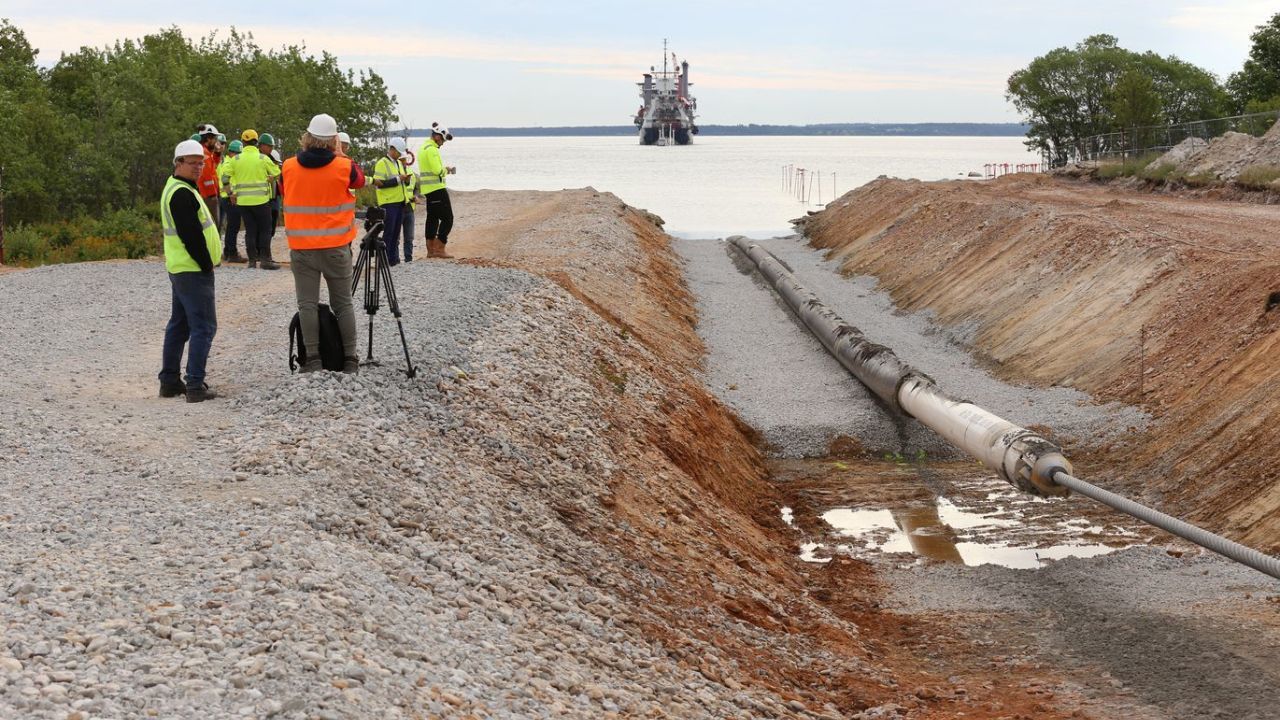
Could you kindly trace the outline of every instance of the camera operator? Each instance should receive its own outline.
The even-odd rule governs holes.
[[[329,114],[314,116],[300,140],[302,151],[285,162],[282,170],[284,205],[283,212],[302,334],[308,360],[302,367],[302,372],[320,371],[318,307],[320,278],[324,277],[329,291],[329,303],[338,321],[344,349],[344,373],[358,373],[356,326],[352,298],[352,253],[350,244],[356,236],[355,201],[350,191],[364,187],[365,177],[359,165],[341,153],[336,122]]]
[[[424,234],[428,247],[428,257],[448,259],[454,257],[446,253],[446,244],[454,220],[450,201],[445,182],[446,175],[455,173],[456,168],[444,165],[439,150],[445,142],[454,138],[447,129],[437,123],[432,123],[432,135],[422,144],[417,157],[419,165],[419,189],[425,199],[427,214]]]

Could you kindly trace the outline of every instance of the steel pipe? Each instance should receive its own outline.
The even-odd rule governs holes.
[[[952,397],[941,390],[931,378],[899,359],[892,350],[869,340],[855,327],[847,323],[795,279],[789,268],[761,246],[737,235],[729,241],[754,263],[762,275],[783,298],[796,315],[837,360],[873,393],[891,407],[929,427],[958,448],[970,454],[1018,489],[1039,496],[1064,496],[1069,490],[1053,481],[1053,474],[1060,471],[1070,473],[1072,468],[1057,446],[1044,437],[1001,418],[969,402]]]

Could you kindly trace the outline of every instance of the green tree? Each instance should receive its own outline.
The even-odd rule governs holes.
[[[1241,70],[1231,75],[1227,82],[1227,87],[1238,110],[1242,111],[1250,101],[1267,101],[1280,95],[1280,13],[1277,13],[1266,23],[1257,27],[1251,36],[1252,44],[1250,52]]]
[[[1027,145],[1048,154],[1053,164],[1063,164],[1086,138],[1153,122],[1183,122],[1217,116],[1226,106],[1226,95],[1214,75],[1175,57],[1163,57],[1151,52],[1140,54],[1121,48],[1115,36],[1093,35],[1072,48],[1063,47],[1052,50],[1009,76],[1006,97],[1030,124]],[[1157,107],[1151,108],[1152,96],[1156,97]]]
[[[1058,48],[1033,60],[1027,68],[1017,71],[1009,78],[1006,96],[1023,115],[1030,126],[1027,143],[1029,147],[1049,153],[1056,165],[1064,162],[1070,149],[1080,139],[1111,130],[1111,122],[1108,101],[1109,92],[1128,64],[1128,52],[1119,48],[1115,36],[1095,34],[1072,48]]]
[[[1155,83],[1149,74],[1140,68],[1134,67],[1126,71],[1111,90],[1109,108],[1111,112],[1113,127],[1128,134],[1130,146],[1136,148],[1149,147],[1153,131],[1152,127],[1161,121],[1161,99],[1155,90]]]

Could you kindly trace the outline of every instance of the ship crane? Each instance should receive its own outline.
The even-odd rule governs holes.
[[[699,131],[695,121],[697,103],[690,93],[689,66],[687,61],[679,62],[674,53],[670,53],[664,38],[663,69],[659,72],[652,65],[650,71],[643,74],[643,81],[638,84],[642,103],[634,119],[641,145],[688,145]]]

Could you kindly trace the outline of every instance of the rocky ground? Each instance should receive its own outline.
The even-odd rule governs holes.
[[[1040,640],[982,610],[972,575],[952,568],[903,581],[915,565],[842,557],[814,564],[799,559],[804,534],[779,513],[791,505],[812,533],[817,492],[813,483],[792,482],[761,453],[761,437],[708,391],[703,378],[713,376],[682,263],[652,217],[586,188],[555,193],[458,193],[453,262],[416,261],[394,269],[417,378],[406,379],[396,326],[385,305],[373,319],[375,365],[354,376],[288,374],[286,329],[293,311],[291,275],[226,266],[217,274],[220,322],[208,380],[224,397],[199,405],[157,398],[155,376],[169,295],[162,264],[155,260],[48,267],[0,274],[0,679],[0,717],[69,719],[154,717],[407,718],[1016,718],[1112,717],[1133,706],[1151,715],[1183,696],[1134,703],[1058,669],[1033,647]],[[1029,612],[1056,599],[1029,574],[993,575],[1008,612]],[[1272,627],[1265,592],[1244,610],[1221,616]],[[904,594],[903,583],[952,588],[935,594]],[[1056,630],[1044,653],[1071,647]],[[1084,569],[1053,583],[1081,582]],[[1191,556],[1174,568],[1200,568]]]

